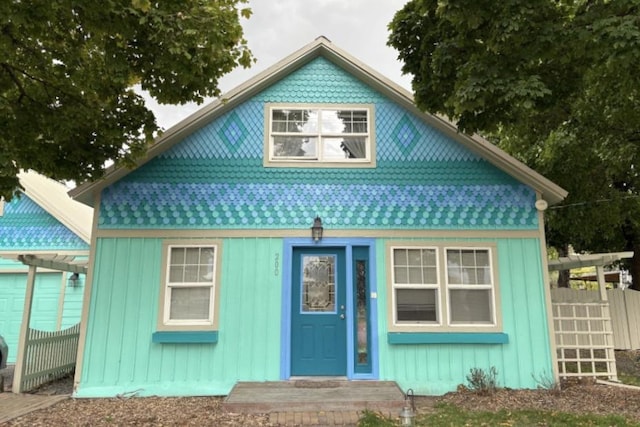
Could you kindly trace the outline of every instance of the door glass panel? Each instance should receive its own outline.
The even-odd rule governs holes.
[[[302,268],[303,274],[301,298],[302,296],[301,312],[335,312],[336,307],[335,296],[335,265],[336,261],[334,256],[318,256],[304,255],[302,258]]]
[[[367,313],[366,264],[364,260],[356,260],[356,293],[357,299],[356,303],[357,317],[357,364],[368,364],[367,338],[368,334],[367,327]]]

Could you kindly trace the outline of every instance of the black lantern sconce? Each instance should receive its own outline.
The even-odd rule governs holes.
[[[321,217],[317,216],[314,220],[313,225],[311,229],[312,238],[314,242],[318,242],[322,239],[323,235],[323,229]]]
[[[70,287],[74,287],[74,288],[78,286],[80,282],[80,278],[79,273],[74,272],[69,276],[68,281]]]

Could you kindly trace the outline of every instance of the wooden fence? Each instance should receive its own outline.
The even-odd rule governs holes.
[[[633,350],[640,349],[640,292],[628,289],[626,290],[615,289],[607,291],[608,298],[610,302],[612,321],[614,336],[614,345],[616,349],[623,350]]]
[[[26,392],[46,383],[63,377],[71,373],[75,368],[80,327],[80,323],[72,327],[61,331],[49,332],[28,328],[25,345],[25,352],[26,356],[20,383],[17,393]]]
[[[614,289],[606,291],[610,306],[611,324],[613,332],[613,345],[615,349],[622,350],[633,350],[640,349],[640,291]],[[551,296],[553,304],[562,302],[591,303],[600,302],[599,291],[593,291],[569,289],[551,289]]]

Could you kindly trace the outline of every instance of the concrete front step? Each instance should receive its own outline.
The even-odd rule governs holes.
[[[404,394],[395,382],[385,381],[361,381],[333,380],[321,380],[313,379],[270,382],[238,382],[223,402],[224,409],[230,412],[243,413],[258,413],[316,411],[356,411],[368,409],[378,411],[395,413],[404,406]]]

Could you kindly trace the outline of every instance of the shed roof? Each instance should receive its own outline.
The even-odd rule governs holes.
[[[411,93],[383,76],[333,44],[326,38],[321,36],[315,40],[221,97],[221,98],[197,111],[163,133],[149,148],[145,156],[136,163],[139,167],[173,146],[187,136],[261,91],[277,82],[316,58],[322,56],[415,114],[427,123],[458,142],[506,173],[540,193],[542,198],[550,204],[556,204],[566,197],[567,192],[562,188],[530,168],[478,135],[471,136],[460,132],[454,124],[440,117],[420,111],[416,107]],[[133,170],[120,166],[113,166],[107,169],[104,177],[96,181],[83,184],[69,192],[74,199],[91,206],[100,191],[124,177]]]

